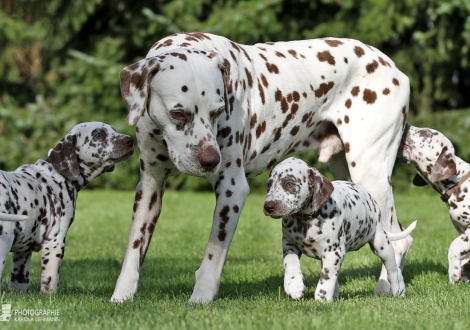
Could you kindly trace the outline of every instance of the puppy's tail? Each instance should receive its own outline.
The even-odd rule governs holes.
[[[402,239],[410,235],[413,230],[415,229],[417,222],[417,220],[410,224],[408,228],[403,231],[399,233],[392,233],[386,232],[388,237],[391,241],[394,241]]]
[[[28,219],[28,217],[24,215],[12,214],[4,213],[0,213],[0,221],[23,221]]]

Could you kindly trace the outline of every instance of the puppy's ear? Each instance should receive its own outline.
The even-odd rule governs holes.
[[[450,178],[451,176],[456,175],[456,164],[454,159],[454,155],[453,148],[451,151],[446,145],[442,150],[435,164],[433,165],[431,173],[429,177],[430,181],[433,183],[439,182]]]
[[[146,109],[149,95],[149,82],[153,73],[157,71],[160,67],[159,63],[155,57],[143,59],[125,68],[120,72],[121,86],[121,93],[123,98],[129,109],[129,113],[127,119],[128,124],[132,125],[136,124]]]
[[[72,134],[69,134],[62,139],[51,151],[49,154],[49,157],[53,166],[59,173],[70,181],[76,181],[80,174],[80,170],[77,156],[76,151],[76,135]]]
[[[412,182],[414,186],[422,187],[427,185],[427,183],[422,177],[420,174],[416,174]]]
[[[309,172],[309,187],[313,187],[312,208],[316,211],[320,210],[331,195],[334,190],[332,183],[327,178],[322,175],[315,169],[311,168]]]

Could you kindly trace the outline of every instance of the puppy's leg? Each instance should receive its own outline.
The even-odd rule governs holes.
[[[0,225],[1,230],[0,237],[0,295],[1,293],[1,285],[2,275],[6,260],[8,256],[10,250],[11,250],[13,238],[13,235],[6,235],[6,231],[4,227]]]
[[[284,275],[284,287],[286,294],[290,296],[293,300],[298,300],[302,298],[306,288],[303,281],[303,276],[300,267],[300,262],[301,252],[295,245],[291,243],[283,236],[283,251],[284,259],[283,257]]]
[[[387,279],[390,284],[391,292],[394,295],[400,295],[405,296],[406,290],[405,285],[401,271],[397,264],[395,257],[394,249],[391,243],[382,227],[383,226],[378,226],[375,236],[369,244],[371,249],[382,261],[387,273]],[[377,286],[374,292],[379,293],[388,293],[377,289]]]
[[[60,265],[64,256],[65,246],[65,240],[59,236],[56,242],[49,241],[42,246],[41,251],[42,255],[41,262],[41,293],[56,293],[59,282],[59,273]]]
[[[449,248],[448,256],[449,266],[448,271],[450,283],[456,283],[460,281],[462,277],[462,259],[466,259],[470,253],[470,240],[469,242],[470,234],[470,229],[468,229],[453,241]]]
[[[30,252],[24,252],[20,253],[12,252],[12,264],[11,279],[8,285],[8,290],[13,290],[26,291],[28,287],[30,282],[29,278],[30,270],[30,260],[32,253]]]
[[[337,281],[338,276],[344,257],[345,246],[336,249],[330,252],[326,252],[322,257],[322,273],[317,286],[315,293],[315,300],[321,300],[332,301],[336,295],[339,297],[339,285]]]

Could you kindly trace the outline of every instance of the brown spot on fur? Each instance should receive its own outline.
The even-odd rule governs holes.
[[[345,105],[349,110],[350,108],[352,104],[352,103],[351,99],[347,99],[349,100],[346,100]]]
[[[363,100],[368,104],[372,104],[376,102],[377,96],[376,92],[373,91],[368,89],[365,89],[363,93]]]
[[[360,89],[357,85],[356,87],[353,87],[351,91],[352,96],[354,97],[358,96],[359,92],[360,94]]]
[[[393,78],[392,83],[396,86],[400,85],[399,84],[399,81],[395,78]]]
[[[343,44],[344,43],[338,40],[332,40],[326,39],[324,40],[329,46],[334,47],[338,47],[338,46]]]
[[[181,90],[184,92],[187,92],[188,90],[187,86],[183,85],[185,86],[182,86]]]
[[[344,144],[345,152],[348,153],[349,153],[350,149],[350,145],[348,142]]]
[[[369,74],[373,73],[378,67],[379,66],[378,62],[374,60],[373,62],[366,65],[366,69]]]
[[[265,74],[261,74],[261,79],[262,83],[264,86],[264,87],[268,88],[269,84],[265,76],[263,75]]]
[[[315,95],[318,99],[319,98],[327,94],[334,86],[334,82],[332,81],[331,81],[327,83],[329,84],[324,83],[320,84],[320,87],[316,90],[315,91]]]
[[[259,81],[258,79],[258,87],[262,104],[265,104],[265,97],[264,90],[260,82]]]
[[[390,93],[390,89],[389,88],[385,88],[383,91],[383,95],[389,95]]]
[[[335,60],[334,58],[329,51],[325,51],[323,52],[318,52],[317,54],[317,58],[322,62],[326,62],[331,65],[335,65]]]
[[[247,77],[248,83],[248,85],[251,89],[253,85],[253,79],[251,73],[247,70],[249,69],[245,68],[245,72]]]
[[[266,61],[266,66],[269,72],[275,74],[279,74],[279,70],[277,66],[275,64],[271,64],[267,62]]]
[[[360,47],[359,46],[355,46],[354,51],[357,57],[359,58],[363,56],[364,54],[365,56],[365,51]]]
[[[288,49],[288,53],[293,56],[293,57],[297,59],[297,54],[295,50],[290,49],[289,51]]]
[[[277,102],[281,102],[282,100],[282,93],[278,88],[275,92],[275,101]]]
[[[349,123],[349,119],[348,115],[345,115],[344,120],[344,121],[347,125]]]

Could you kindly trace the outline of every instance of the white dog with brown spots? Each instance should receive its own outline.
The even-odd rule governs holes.
[[[346,252],[358,250],[368,242],[371,249],[382,261],[387,271],[387,278],[391,286],[391,294],[404,296],[406,291],[401,271],[396,261],[391,241],[402,239],[409,235],[416,225],[416,221],[401,233],[396,234],[386,233],[383,228],[379,206],[369,193],[361,186],[345,181],[330,181],[316,169],[307,165],[304,161],[291,157],[278,164],[272,171],[267,182],[268,191],[264,206],[264,214],[275,218],[282,217],[284,268],[284,289],[289,296],[296,300],[302,298],[305,290],[300,264],[300,258],[302,254],[322,261],[322,273],[315,291],[315,299],[330,301],[339,297],[338,275]]]
[[[421,186],[429,185],[440,194],[448,209],[451,220],[459,235],[449,247],[448,258],[449,265],[448,270],[449,279],[451,283],[464,282],[470,282],[470,168],[470,164],[455,155],[455,150],[450,140],[439,131],[428,128],[420,128],[407,124],[398,153],[398,156],[404,159],[416,169],[417,173],[413,181],[414,185]]]
[[[136,189],[133,219],[123,264],[111,301],[117,302],[132,299],[137,290],[140,270],[161,210],[165,183],[168,177],[179,172],[207,178],[213,186],[217,199],[211,232],[200,268],[196,272],[196,282],[190,302],[210,302],[217,296],[223,267],[249,188],[246,177],[253,177],[269,169],[285,155],[318,148],[320,162],[329,162],[335,178],[354,181],[366,187],[379,204],[385,229],[391,232],[400,232],[401,228],[396,216],[391,184],[391,175],[408,110],[409,94],[409,80],[386,55],[375,48],[355,40],[334,38],[242,45],[220,36],[204,33],[180,33],[166,37],[154,44],[145,58],[123,69],[121,73],[121,92],[129,108],[128,123],[136,126],[140,155],[141,180]],[[394,244],[397,259],[401,267],[413,242],[410,236]],[[390,291],[384,268],[377,290]]]

